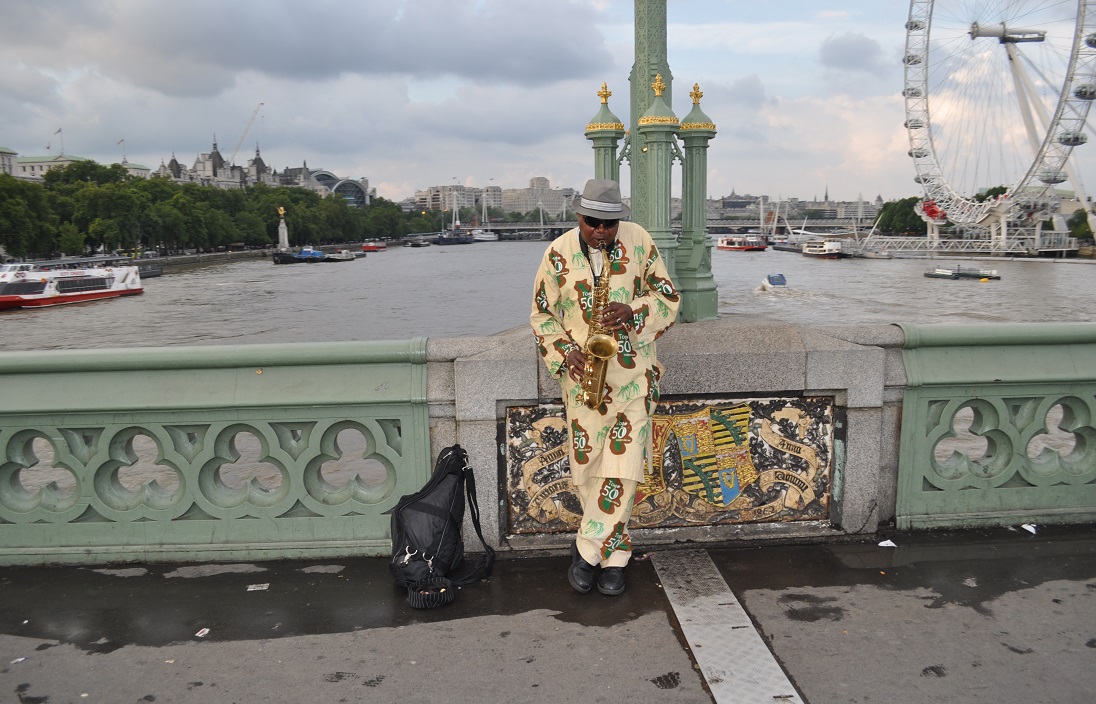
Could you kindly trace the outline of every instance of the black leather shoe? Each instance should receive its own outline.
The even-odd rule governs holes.
[[[573,559],[572,563],[568,571],[568,578],[569,582],[574,589],[581,593],[586,593],[590,591],[594,582],[594,578],[595,566],[588,563],[583,559],[577,548],[577,544],[572,544],[571,551]]]
[[[597,587],[599,592],[606,595],[619,595],[624,591],[626,585],[623,567],[603,567],[601,570],[597,580]]]

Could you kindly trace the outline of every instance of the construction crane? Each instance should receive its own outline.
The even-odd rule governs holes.
[[[239,150],[254,120],[264,103],[260,102],[251,115],[235,147],[231,157],[229,163],[234,166],[236,157]]]

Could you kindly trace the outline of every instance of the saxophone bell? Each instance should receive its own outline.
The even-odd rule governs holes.
[[[614,356],[617,352],[617,340],[608,334],[593,334],[588,337],[586,351],[587,355],[602,360],[607,360]]]

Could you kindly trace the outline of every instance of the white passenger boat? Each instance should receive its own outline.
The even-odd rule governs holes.
[[[843,258],[847,256],[843,251],[840,242],[832,240],[821,239],[819,240],[810,240],[804,243],[802,247],[802,254],[809,257],[827,259],[834,259]]]
[[[499,238],[497,233],[491,232],[480,229],[476,229],[472,231],[473,240],[477,242],[486,241],[498,241]]]
[[[0,310],[29,307],[43,307],[140,294],[143,290],[138,266],[126,264],[114,265],[127,260],[107,257],[98,258],[0,264]]]

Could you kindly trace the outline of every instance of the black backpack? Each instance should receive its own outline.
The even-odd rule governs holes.
[[[450,603],[455,599],[455,588],[490,576],[496,552],[485,541],[482,534],[473,471],[467,464],[467,452],[457,444],[443,450],[438,457],[431,478],[420,491],[401,497],[396,506],[386,512],[391,514],[391,531],[393,547],[390,568],[397,586],[407,588],[410,605],[416,608],[430,608]],[[463,561],[464,549],[462,534],[466,494],[473,525],[485,551],[482,558],[459,574],[453,574]]]

